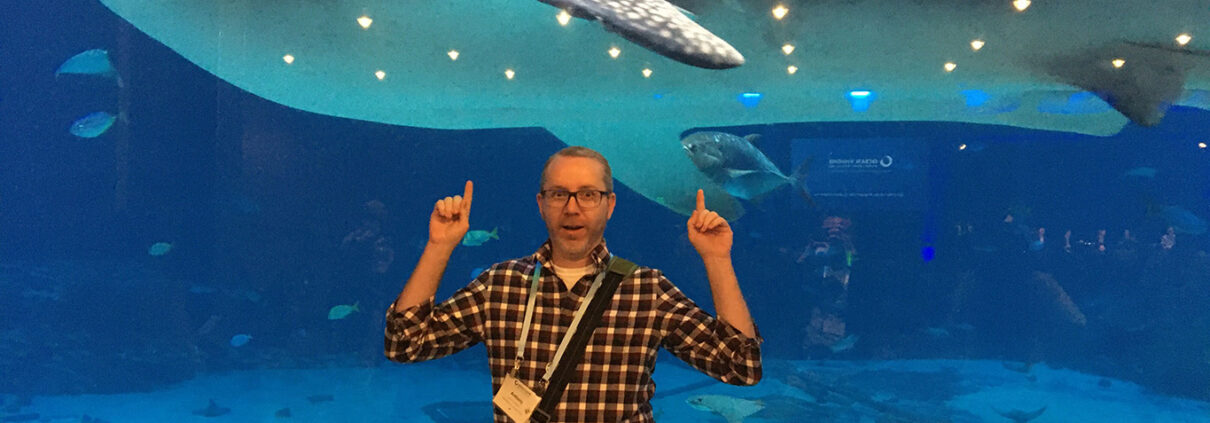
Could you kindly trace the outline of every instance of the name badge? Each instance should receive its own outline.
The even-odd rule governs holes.
[[[505,378],[500,389],[493,398],[493,404],[499,408],[515,422],[520,423],[529,423],[531,415],[541,401],[541,397],[536,394],[522,381],[516,378],[510,373]]]

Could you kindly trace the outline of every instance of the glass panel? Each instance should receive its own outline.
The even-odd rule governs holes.
[[[532,333],[519,378],[535,386],[596,274],[599,235],[615,255],[661,271],[625,281],[602,316],[555,420],[785,422],[1201,421],[1210,417],[1210,134],[1210,4],[1200,0],[902,2],[898,1],[482,0],[410,1],[66,0],[9,4],[0,22],[0,342],[0,421],[162,422],[206,417],[235,421],[487,421],[494,387],[513,366],[534,251],[546,260]],[[544,169],[567,190],[612,190],[597,207],[548,207],[536,197]],[[705,235],[687,221],[697,208],[698,193],[719,218]],[[547,159],[569,145],[603,153],[611,174],[590,156]],[[439,306],[400,307],[421,317],[386,313],[407,284],[407,306],[433,297]],[[383,331],[419,344],[412,354],[384,349]],[[462,208],[467,181],[473,181],[472,215]],[[760,375],[737,358],[760,354]],[[748,339],[748,315],[762,343]]]

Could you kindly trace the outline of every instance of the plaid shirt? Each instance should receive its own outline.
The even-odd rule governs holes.
[[[701,310],[656,269],[642,267],[620,284],[571,379],[551,420],[559,422],[653,422],[651,401],[656,387],[651,378],[659,346],[719,381],[737,385],[755,385],[761,377],[760,337],[749,338],[728,324],[718,320]],[[513,368],[525,313],[535,258],[544,264],[530,334],[518,377],[541,395],[537,387],[580,303],[597,275],[607,265],[608,251],[603,242],[590,253],[596,268],[568,290],[550,267],[551,248],[549,240],[533,255],[496,264],[441,304],[434,305],[432,298],[401,313],[387,309],[384,354],[395,362],[416,362],[447,356],[480,342],[486,342],[494,391],[498,391],[506,374]],[[494,422],[506,423],[511,420],[497,407]]]

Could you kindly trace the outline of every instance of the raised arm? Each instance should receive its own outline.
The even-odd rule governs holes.
[[[469,217],[473,194],[473,182],[467,180],[463,196],[446,197],[436,202],[430,217],[429,240],[416,266],[402,291],[395,302],[394,311],[401,312],[424,302],[435,295],[442,276],[452,253],[469,229]]]
[[[733,268],[730,253],[733,240],[733,234],[726,220],[714,212],[706,209],[703,190],[697,191],[696,208],[687,223],[689,240],[701,256],[706,270],[718,319],[729,324],[749,338],[755,338],[756,334],[753,321],[739,287],[737,278]]]

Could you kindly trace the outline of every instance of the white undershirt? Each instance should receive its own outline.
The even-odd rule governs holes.
[[[567,268],[558,266],[551,263],[551,266],[554,270],[557,276],[564,282],[565,286],[569,289],[583,277],[591,272],[595,266],[591,264],[587,266],[579,268]]]

